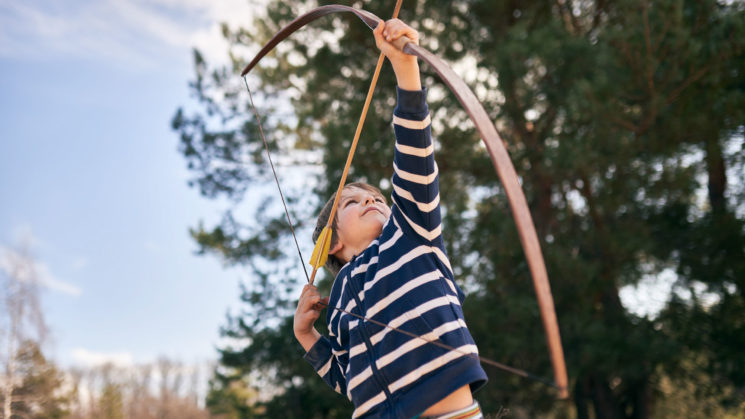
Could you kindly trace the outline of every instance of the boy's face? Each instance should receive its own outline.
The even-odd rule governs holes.
[[[384,197],[375,192],[355,187],[343,188],[337,212],[337,233],[339,244],[361,251],[380,235],[383,226],[391,215],[391,210],[386,203]]]

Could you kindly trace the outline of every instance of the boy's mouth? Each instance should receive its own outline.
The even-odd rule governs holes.
[[[382,214],[382,211],[375,207],[368,207],[363,213],[363,215],[365,215],[369,212],[372,211],[376,211]]]

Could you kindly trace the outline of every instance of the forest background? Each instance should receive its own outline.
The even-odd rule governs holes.
[[[522,181],[546,258],[571,380],[571,400],[558,402],[547,386],[491,369],[489,384],[476,395],[486,412],[517,417],[637,418],[658,417],[743,417],[745,398],[745,209],[745,3],[737,1],[447,1],[404,1],[401,17],[421,32],[423,46],[449,61],[479,97],[502,135]],[[306,362],[292,334],[292,315],[299,288],[306,281],[276,192],[268,188],[273,181],[239,70],[270,37],[297,15],[325,2],[272,2],[246,27],[224,27],[232,65],[213,64],[196,50],[193,89],[198,109],[179,108],[171,119],[196,188],[208,199],[228,198],[240,211],[228,209],[219,223],[193,225],[190,231],[201,252],[250,272],[241,287],[241,310],[230,317],[221,332],[226,337],[205,404],[211,415],[222,417],[350,417],[351,405],[324,386]],[[460,284],[468,295],[463,309],[482,356],[549,377],[549,360],[528,271],[504,194],[467,115],[428,67],[422,66],[424,84],[428,86],[440,179],[447,250]],[[310,255],[309,233],[319,207],[336,187],[377,55],[369,29],[349,15],[323,18],[289,39],[246,79],[253,91],[304,254]],[[385,66],[349,176],[390,190],[391,114],[395,102],[393,73]],[[384,18],[392,11],[393,1],[361,1],[353,3]],[[632,292],[653,295],[659,305],[633,303]],[[324,276],[318,285],[327,293],[332,279]]]

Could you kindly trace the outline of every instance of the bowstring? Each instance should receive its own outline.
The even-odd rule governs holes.
[[[346,310],[338,307],[333,307],[320,301],[318,304],[326,307],[371,323],[376,325],[437,346],[479,360],[479,361],[497,368],[531,380],[533,380],[554,388],[560,389],[557,384],[549,380],[521,369],[509,366],[473,353],[463,351],[457,348],[434,339],[428,339],[423,336],[418,335],[378,321]],[[243,77],[250,100],[250,104],[256,120],[277,187],[280,194],[289,227],[294,240],[307,282],[310,283],[310,279],[300,248],[289,212],[273,162],[267,141],[265,137],[260,118],[251,93],[246,77]]]
[[[286,216],[297,250],[307,281],[310,282],[310,280],[295,232],[288,208],[280,184],[271,156],[268,144],[266,140],[260,118],[256,107],[254,103],[251,91],[247,82],[247,76],[244,76],[243,79],[249,96],[251,107],[254,113],[261,137],[263,141],[267,156],[282,202]]]

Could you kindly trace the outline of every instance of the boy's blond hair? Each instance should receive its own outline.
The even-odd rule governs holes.
[[[334,200],[336,196],[336,191],[326,203],[319,214],[312,237],[314,244],[316,243],[323,229],[327,224],[331,211]],[[373,193],[381,197],[387,204],[387,200],[381,191],[376,187],[363,182],[353,182],[344,186],[343,190],[350,188],[356,188],[365,190]],[[346,262],[333,255],[329,255],[325,266],[332,274],[335,278]],[[337,231],[338,211],[332,224],[331,248],[335,245],[338,239]]]

